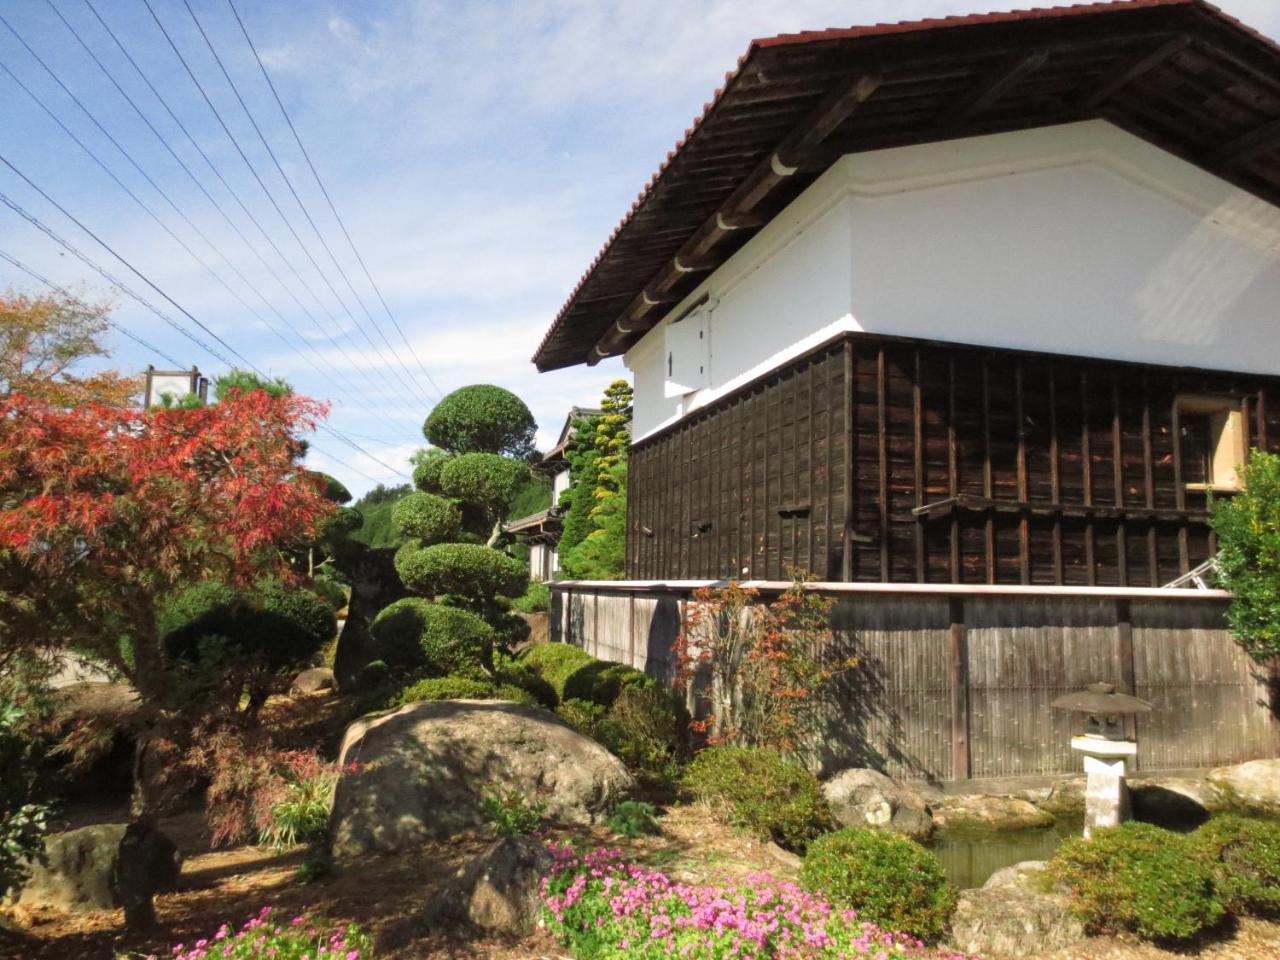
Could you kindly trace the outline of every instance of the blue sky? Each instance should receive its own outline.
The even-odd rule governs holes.
[[[637,193],[753,38],[797,30],[1002,9],[1010,4],[977,0],[689,0],[516,0],[509,2],[234,0],[311,158],[412,350],[406,347],[348,247],[253,58],[226,0],[150,0],[156,20],[142,0],[7,0],[1,7],[0,59],[213,273],[200,264],[62,131],[4,70],[0,70],[0,155],[154,281],[178,304],[264,371],[286,377],[303,393],[333,401],[330,423],[368,451],[363,454],[322,433],[309,459],[360,492],[377,481],[398,482],[437,392],[476,382],[501,383],[526,399],[539,422],[542,446],[552,440],[570,404],[592,404],[610,380],[625,373],[619,361],[539,375],[528,360],[556,311]],[[114,320],[174,358],[214,375],[225,366],[103,279],[14,212],[0,205],[0,249],[88,299],[115,301]],[[7,166],[0,164],[0,191],[188,328],[195,328]],[[355,290],[348,289],[267,153],[196,27],[203,27],[285,173]],[[1280,4],[1272,0],[1219,0],[1224,10],[1272,36],[1280,36]],[[226,220],[95,64],[57,13],[71,25],[223,210]],[[282,212],[278,214],[156,24],[168,31]],[[129,371],[168,363],[120,334],[114,336],[112,365]],[[108,26],[198,144],[198,151],[127,61]],[[0,261],[0,288],[38,291],[37,282]],[[100,131],[35,59],[33,50],[107,132]],[[113,146],[108,134],[130,155],[142,174]],[[230,191],[262,225],[260,234]],[[220,183],[199,150],[227,181]]]

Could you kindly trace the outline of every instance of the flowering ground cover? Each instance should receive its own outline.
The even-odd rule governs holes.
[[[235,932],[226,922],[208,938],[202,938],[189,945],[180,943],[171,949],[172,960],[373,960],[373,954],[368,940],[355,925],[333,926],[301,914],[287,921],[276,918],[271,907],[265,907]],[[153,955],[146,960],[160,960]]]
[[[600,848],[579,856],[572,847],[551,843],[555,866],[543,883],[544,919],[550,931],[569,947],[580,960],[663,960],[672,956],[688,960],[788,960],[807,957],[816,960],[924,960],[964,960],[959,955],[936,952],[916,940],[859,922],[854,911],[838,910],[792,883],[763,872],[751,872],[737,881],[722,885],[680,884],[658,870],[627,861],[619,850]]]

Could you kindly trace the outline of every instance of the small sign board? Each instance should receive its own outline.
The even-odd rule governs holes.
[[[189,394],[194,394],[203,401],[207,400],[208,380],[200,374],[198,368],[193,366],[190,370],[173,371],[159,370],[149,366],[145,375],[144,408],[164,406],[166,396],[170,398],[170,403],[176,404]]]

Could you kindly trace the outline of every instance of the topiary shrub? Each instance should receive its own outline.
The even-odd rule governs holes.
[[[858,920],[931,941],[941,936],[956,905],[956,891],[947,880],[936,857],[917,843],[896,833],[861,828],[847,828],[817,837],[808,846],[800,872],[801,885],[837,906],[856,910]]]
[[[497,652],[494,657],[494,676],[495,682],[517,687],[527,692],[540,705],[553,710],[558,706],[559,698],[553,687],[535,672],[519,661],[505,653]]]
[[[391,705],[398,706],[414,702],[461,699],[496,700],[510,701],[531,706],[538,706],[536,699],[526,691],[516,686],[462,676],[447,676],[421,679],[403,688],[391,701]]]
[[[465,453],[445,462],[440,474],[440,485],[444,494],[480,508],[491,521],[498,518],[529,476],[528,466],[524,462],[492,453]]]
[[[277,580],[264,580],[244,591],[212,580],[193,585],[162,600],[157,615],[157,629],[169,655],[176,659],[197,660],[202,637],[219,636],[241,654],[261,657],[268,668],[276,670],[306,662],[337,633],[336,619],[330,602],[309,589],[285,584]]]
[[[761,840],[772,840],[789,849],[803,851],[809,843],[833,826],[833,818],[818,780],[806,770],[787,761],[777,751],[755,748],[711,747],[698,754],[685,772],[683,783],[698,801],[707,804],[720,819],[732,825],[746,829]]]
[[[622,691],[628,688],[647,688],[657,686],[657,681],[640,671],[625,665],[590,658],[589,662],[580,667],[566,678],[563,685],[563,694],[566,698],[587,700],[607,707],[612,706]]]
[[[335,613],[343,609],[348,602],[349,587],[333,577],[316,575],[312,584],[313,591],[323,598]]]
[[[453,595],[465,598],[492,598],[496,596],[518,596],[526,589],[528,581],[527,566],[498,550],[475,544],[443,543],[424,547],[409,543],[397,551],[395,558],[396,569],[405,587],[413,593],[430,597]]]
[[[478,384],[459,388],[445,397],[433,408],[424,425],[424,435],[431,444],[455,455],[476,452],[504,454],[527,460],[534,451],[535,421],[527,406],[514,393],[493,385]]]
[[[1237,914],[1251,913],[1274,914],[1280,910],[1280,824],[1236,815],[1215,816],[1190,835],[1213,871],[1217,888],[1228,911]]]
[[[685,728],[685,715],[673,693],[657,685],[623,687],[607,714],[608,734],[613,740],[607,747],[631,768],[651,775],[661,780],[672,780],[678,776],[679,764],[684,748],[682,732]]]
[[[1118,826],[1095,830],[1091,839],[1073,838],[1062,844],[1049,864],[1052,874],[1070,888],[1077,909],[1092,929],[1099,931],[1128,929],[1150,939],[1186,940],[1220,920],[1226,910],[1216,890],[1212,871],[1190,837],[1140,822],[1128,822]]]
[[[562,700],[556,709],[556,713],[578,732],[600,742],[604,745],[601,727],[605,720],[607,711],[599,705],[580,700]]]
[[[402,535],[416,538],[425,543],[438,543],[453,539],[460,533],[462,520],[460,511],[455,503],[441,496],[423,492],[415,492],[407,495],[395,503],[392,508],[392,522]]]
[[[538,674],[551,685],[561,700],[565,700],[565,683],[578,670],[585,666],[599,662],[581,649],[565,643],[541,643],[527,648],[521,652],[519,658],[522,663]]]
[[[373,621],[370,630],[373,643],[372,654],[394,669],[411,670],[439,676],[467,672],[486,673],[492,667],[493,631],[483,619],[468,611],[431,602],[420,598],[411,597],[399,600],[384,608]]]
[[[414,457],[413,483],[416,488],[423,492],[434,494],[442,493],[440,478],[441,471],[447,462],[451,459],[451,455],[443,450],[434,447],[423,450]]]

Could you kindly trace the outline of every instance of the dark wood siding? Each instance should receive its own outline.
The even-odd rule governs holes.
[[[826,580],[1158,586],[1189,570],[1213,553],[1204,493],[1186,489],[1175,398],[1186,393],[1227,397],[1242,407],[1249,445],[1280,451],[1280,382],[1276,378],[1094,360],[848,334],[783,367],[631,448],[628,575],[636,579],[744,578],[781,580],[794,565]]]

